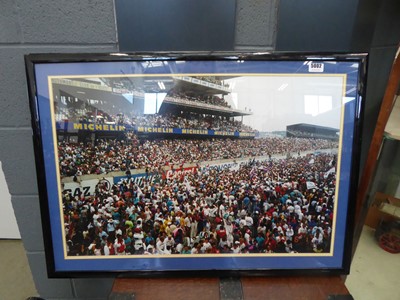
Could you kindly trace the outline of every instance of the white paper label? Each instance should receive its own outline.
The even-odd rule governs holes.
[[[309,72],[324,72],[324,64],[320,62],[310,62],[309,65]]]

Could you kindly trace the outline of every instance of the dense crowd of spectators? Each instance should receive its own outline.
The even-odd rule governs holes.
[[[226,159],[234,159],[250,157],[266,156],[274,154],[286,154],[290,152],[295,153],[312,150],[335,148],[338,144],[326,140],[294,138],[281,138],[241,139],[210,139],[206,140],[184,139],[179,139],[140,140],[134,133],[127,133],[127,138],[123,140],[97,140],[96,144],[86,143],[68,143],[64,141],[58,143],[58,151],[60,171],[61,176],[77,176],[89,174],[105,174],[116,171],[126,171],[134,169],[159,169],[167,166],[197,163],[207,161]]]
[[[90,196],[73,196],[66,191],[62,195],[67,253],[71,256],[86,255],[110,255],[231,254],[254,253],[318,253],[330,251],[335,195],[335,172],[327,171],[335,167],[335,156],[326,154],[321,154],[315,157],[301,156],[285,159],[272,159],[264,161],[249,160],[236,168],[218,168],[206,167],[188,175],[176,172],[174,176],[156,181],[145,180],[139,185],[128,179],[113,185],[110,190],[99,183],[94,194]]]
[[[219,85],[223,85],[223,81],[217,79],[216,77],[212,76],[193,76],[193,78],[196,78],[201,80],[204,81],[212,83]]]
[[[194,101],[195,102],[208,104],[218,106],[224,107],[231,108],[231,107],[227,102],[225,99],[215,95],[202,95],[194,94],[182,91],[175,90],[171,90],[168,94],[166,100],[169,97],[182,100]]]
[[[165,127],[175,128],[196,129],[219,130],[235,132],[254,132],[256,131],[249,126],[244,124],[240,121],[235,120],[231,120],[221,117],[209,115],[205,115],[189,113],[183,113],[180,115],[176,115],[168,114],[164,115],[156,114],[137,116],[133,117],[130,124],[133,126],[153,126],[167,128]]]

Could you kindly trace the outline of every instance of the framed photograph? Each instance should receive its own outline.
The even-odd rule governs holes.
[[[156,53],[134,54],[113,53],[109,54],[35,54],[26,56],[33,134],[48,274],[52,277],[62,277],[113,274],[140,276],[203,275],[259,275],[324,273],[329,274],[347,274],[350,264],[354,202],[358,175],[361,122],[367,54],[290,54],[235,53],[213,54],[182,53],[178,54]]]

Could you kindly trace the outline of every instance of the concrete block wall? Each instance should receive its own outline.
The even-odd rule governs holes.
[[[0,157],[8,186],[12,198],[12,202],[36,287],[40,296],[46,299],[106,299],[110,292],[113,282],[113,278],[79,279],[48,279],[46,269],[36,176],[29,109],[27,84],[24,61],[24,55],[31,53],[54,53],[114,52],[118,51],[114,1],[110,0],[89,0],[85,1],[75,0],[63,1],[37,0],[33,1],[13,0],[2,0],[0,6],[0,87]],[[260,49],[269,50],[274,48],[276,27],[276,16],[278,0],[264,1],[252,1],[237,0],[236,33],[235,49]],[[176,50],[185,50],[183,44]]]
[[[27,83],[25,72],[24,55],[31,53],[43,53],[56,52],[60,53],[75,52],[114,52],[118,50],[113,1],[100,0],[88,1],[73,0],[69,1],[50,1],[40,0],[36,1],[6,0],[1,2],[0,19],[0,64],[1,68],[0,111],[0,157],[8,186],[21,235],[37,290],[40,296],[46,299],[106,299],[113,282],[111,278],[91,280],[85,279],[48,279],[47,276],[41,224],[32,139]]]
[[[263,51],[274,50],[276,41],[277,32],[278,14],[279,0],[257,1],[259,0],[237,0],[236,18],[235,37],[235,50],[242,51]]]

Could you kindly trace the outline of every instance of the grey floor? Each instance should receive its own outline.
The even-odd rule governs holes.
[[[33,280],[31,272],[22,242],[21,240],[0,240],[0,300],[22,300],[33,296],[37,296],[37,292]]]
[[[347,278],[345,283],[355,300],[396,300],[400,299],[400,289],[399,285],[400,279],[400,254],[392,254],[380,248],[374,236],[375,230],[368,227],[364,226],[361,238],[358,244],[355,255],[352,262],[350,274]]]
[[[352,263],[351,272],[346,281],[346,285],[355,300],[359,300],[400,299],[400,291],[398,284],[400,277],[400,254],[391,254],[381,249],[378,245],[374,237],[374,230],[368,227],[364,227],[363,232]],[[29,267],[23,246],[22,241],[18,240],[0,240],[0,300],[23,300],[29,297],[38,296]]]

